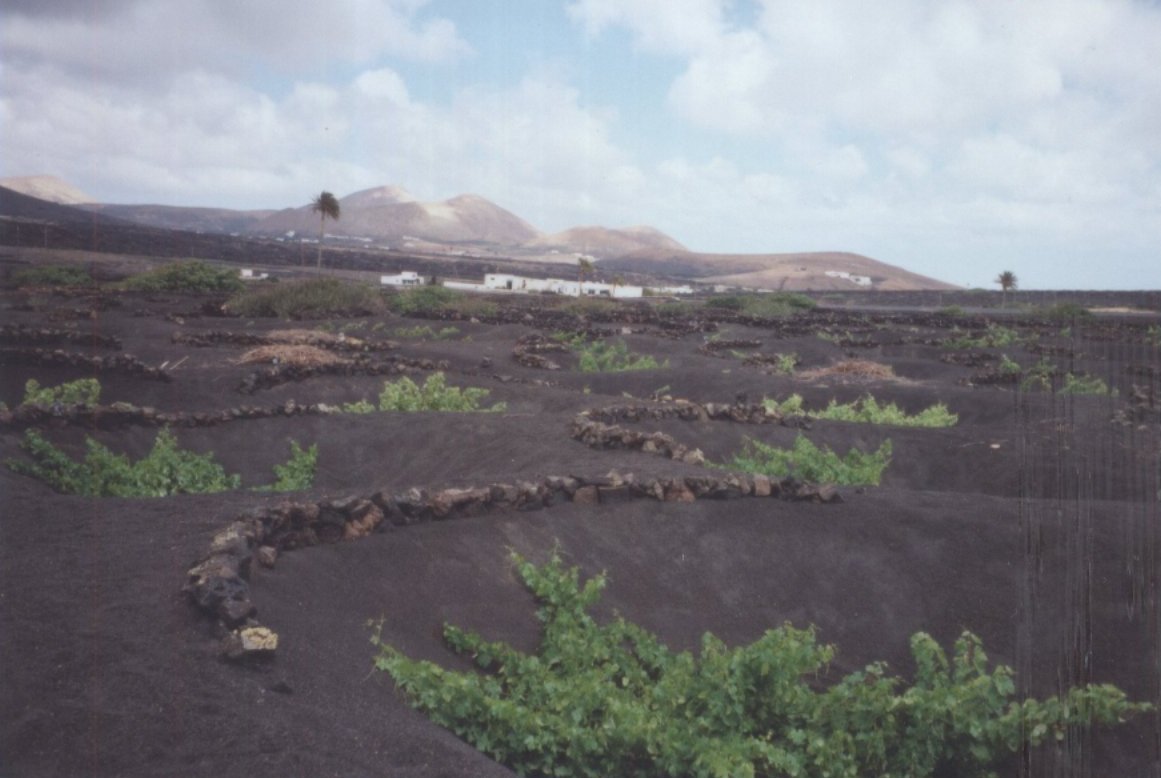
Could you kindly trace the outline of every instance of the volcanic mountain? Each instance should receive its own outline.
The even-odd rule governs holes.
[[[408,238],[437,243],[485,243],[509,246],[519,245],[538,236],[538,231],[518,216],[477,195],[466,194],[437,202],[420,202],[399,187],[380,187],[354,193],[340,199],[341,214],[340,221],[326,225],[329,233],[398,243]],[[319,228],[319,216],[306,206],[279,211],[251,226],[249,232],[279,236],[291,231],[312,236]]]

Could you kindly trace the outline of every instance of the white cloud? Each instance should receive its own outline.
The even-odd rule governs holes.
[[[222,3],[211,0],[133,0],[108,5],[102,12],[92,10],[84,16],[44,15],[32,9],[10,11],[0,29],[0,44],[11,63],[49,62],[65,71],[106,81],[156,84],[194,68],[240,77],[268,71],[301,74],[327,64],[366,64],[384,56],[423,61],[449,60],[471,51],[448,19],[421,17],[424,2],[417,0],[338,0],[322,3],[299,0],[252,0]]]

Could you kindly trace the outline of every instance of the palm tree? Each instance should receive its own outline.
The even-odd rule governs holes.
[[[591,276],[596,271],[593,262],[589,259],[582,257],[578,259],[578,294],[584,293],[579,287],[583,283],[586,278]]]
[[[312,201],[311,206],[312,211],[320,214],[320,224],[317,267],[321,272],[322,251],[325,222],[327,218],[337,221],[340,217],[340,203],[330,191],[324,191]]]
[[[1013,290],[1017,288],[1017,277],[1012,271],[1004,271],[995,278],[995,283],[1000,285],[1003,293],[1002,304],[1006,307],[1007,294],[1009,290]]]

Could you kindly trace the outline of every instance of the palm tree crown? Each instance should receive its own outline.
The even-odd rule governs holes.
[[[323,191],[311,202],[311,210],[320,214],[320,226],[317,267],[321,270],[322,248],[324,233],[325,221],[329,218],[337,221],[340,217],[340,204],[336,197],[329,191]]]
[[[1012,271],[1004,271],[995,278],[995,283],[1000,284],[1003,294],[1002,303],[1006,305],[1007,292],[1017,288],[1017,277]]]

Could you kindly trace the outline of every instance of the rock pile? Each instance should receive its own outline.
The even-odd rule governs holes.
[[[247,394],[293,382],[298,382],[322,375],[357,376],[399,375],[419,371],[449,370],[449,364],[446,360],[416,359],[392,355],[385,360],[374,362],[364,357],[351,362],[309,366],[288,364],[276,365],[256,371],[246,376],[239,385],[238,391]]]
[[[172,375],[158,368],[148,366],[130,354],[119,354],[107,356],[89,356],[85,354],[37,348],[5,349],[0,349],[0,364],[11,365],[54,366],[79,367],[92,372],[120,372],[152,380],[172,381]]]
[[[7,345],[44,346],[65,343],[118,350],[122,349],[122,341],[117,337],[90,332],[67,329],[43,328],[38,329],[17,324],[0,326],[0,344]]]

